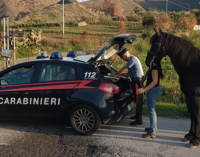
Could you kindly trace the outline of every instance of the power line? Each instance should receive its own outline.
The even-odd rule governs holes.
[[[168,0],[148,0],[151,1],[166,1],[166,15],[168,11]]]
[[[179,5],[173,2],[168,1],[168,2],[178,6],[183,8],[191,10],[189,9],[191,8],[187,8]]]
[[[168,0],[148,0],[151,1],[166,1],[166,14],[168,11],[168,2],[172,4],[176,5],[183,8],[190,10],[190,8],[187,8],[183,6],[177,4]]]

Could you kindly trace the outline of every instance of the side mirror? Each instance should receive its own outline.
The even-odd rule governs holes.
[[[129,35],[129,39],[133,41],[138,37],[134,35]]]
[[[3,86],[8,85],[8,82],[5,80],[0,80],[0,85]]]

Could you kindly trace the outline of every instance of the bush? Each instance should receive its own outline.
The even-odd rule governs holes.
[[[85,39],[86,38],[88,33],[86,32],[88,31],[83,31],[82,38]]]
[[[188,14],[186,15],[181,17],[178,22],[177,25],[178,28],[184,29],[188,29],[192,30],[197,23],[197,20],[194,14]]]
[[[124,21],[120,21],[117,25],[117,30],[121,33],[127,32],[126,31],[126,25],[122,22]]]
[[[45,47],[53,45],[52,44],[52,43],[46,39],[42,39],[40,42],[42,46],[46,46]]]
[[[162,12],[163,13],[159,14],[156,18],[155,16],[154,25],[156,28],[160,28],[164,30],[169,29],[171,25],[173,25],[172,21],[171,20],[167,14]]]
[[[142,25],[145,26],[147,26],[148,27],[153,25],[154,21],[154,17],[152,15],[146,14],[143,19]]]
[[[138,14],[134,13],[130,15],[126,18],[130,21],[132,21],[137,22],[141,20],[141,18]]]

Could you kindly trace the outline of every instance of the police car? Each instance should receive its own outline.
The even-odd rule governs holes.
[[[21,63],[0,71],[0,119],[9,120],[36,121],[65,121],[69,122],[74,130],[83,135],[91,135],[100,128],[101,124],[105,124],[114,121],[118,121],[130,112],[134,104],[132,94],[126,94],[126,90],[130,88],[130,84],[129,79],[122,77],[112,77],[107,74],[117,72],[117,71],[106,59],[119,52],[125,43],[131,43],[137,36],[127,35],[118,36],[112,39],[95,55],[79,56],[74,52],[68,53],[68,57],[62,57],[61,53],[57,52],[53,53],[50,58],[44,53],[39,53],[37,60]]]

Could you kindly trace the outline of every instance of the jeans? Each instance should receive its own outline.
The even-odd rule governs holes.
[[[147,91],[146,98],[147,105],[150,121],[150,127],[149,134],[154,135],[156,135],[157,125],[157,115],[155,110],[156,108],[156,103],[158,98],[161,93],[161,88],[162,87],[158,86],[156,87],[155,87]]]

